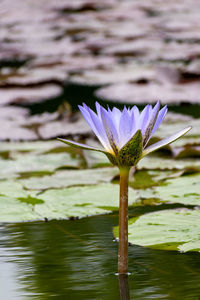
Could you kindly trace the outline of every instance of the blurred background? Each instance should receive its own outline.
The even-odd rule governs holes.
[[[199,15],[200,5],[199,0],[171,1],[153,0],[142,1],[132,0],[77,0],[73,1],[65,0],[36,1],[32,0],[0,0],[0,119],[1,125],[0,140],[29,140],[53,138],[59,136],[68,136],[71,131],[70,123],[74,123],[74,133],[84,133],[89,131],[88,126],[83,129],[83,125],[79,120],[79,115],[71,113],[77,110],[77,105],[84,101],[92,107],[97,99],[102,103],[114,104],[119,106],[125,103],[131,105],[136,104],[141,106],[147,103],[155,103],[159,98],[163,104],[168,104],[170,110],[190,114],[196,117],[200,116],[200,19]]]
[[[130,179],[130,190],[138,196],[129,197],[136,202],[129,210],[129,217],[139,217],[146,213],[177,208],[178,213],[192,207],[197,215],[196,220],[185,218],[178,227],[173,215],[168,223],[175,226],[171,231],[166,227],[170,238],[173,230],[175,237],[168,250],[162,251],[134,245],[129,248],[129,267],[132,274],[129,278],[130,299],[142,300],[146,299],[193,300],[199,299],[200,281],[200,258],[198,252],[181,253],[177,251],[166,251],[183,243],[179,228],[185,233],[188,240],[194,243],[189,250],[199,251],[198,226],[200,167],[200,0],[40,0],[0,0],[0,190],[0,277],[1,299],[42,299],[92,300],[97,299],[120,300],[118,277],[114,275],[117,269],[117,243],[113,241],[113,226],[118,225],[118,170],[111,168],[107,158],[92,152],[75,150],[55,140],[59,136],[77,140],[96,146],[93,134],[76,107],[83,102],[93,108],[97,100],[104,106],[138,105],[142,109],[147,103],[155,104],[160,98],[162,105],[168,104],[169,112],[165,120],[165,125],[156,132],[155,141],[162,139],[189,125],[194,126],[189,134],[161,151],[141,160],[135,173]],[[188,224],[193,225],[195,230],[188,231]],[[154,237],[150,230],[148,237]]]

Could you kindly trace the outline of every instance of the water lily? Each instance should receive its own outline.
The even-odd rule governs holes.
[[[61,141],[72,146],[84,149],[103,152],[110,160],[114,164],[120,166],[135,166],[139,160],[146,155],[158,149],[171,143],[189,131],[191,127],[187,127],[168,137],[152,145],[147,146],[149,141],[162,122],[167,112],[167,105],[160,109],[160,100],[154,107],[147,105],[140,114],[137,106],[133,106],[131,109],[124,107],[123,111],[121,111],[115,107],[111,111],[111,109],[106,110],[96,102],[96,113],[85,104],[79,107],[80,110],[85,119],[101,143],[104,149],[100,148],[97,148],[65,139],[58,139]]]
[[[167,112],[167,105],[160,109],[160,102],[158,101],[154,107],[147,105],[140,114],[136,105],[131,108],[124,107],[123,111],[121,111],[115,107],[111,110],[109,107],[106,111],[99,103],[96,103],[96,113],[85,104],[79,107],[80,111],[91,128],[101,143],[104,149],[89,146],[69,140],[63,139],[58,139],[61,141],[72,146],[84,149],[103,152],[113,164],[118,166],[120,171],[120,190],[119,225],[119,238],[118,261],[118,275],[127,274],[128,270],[128,181],[130,168],[136,165],[139,160],[146,155],[158,149],[171,143],[189,131],[192,127],[188,127],[156,143],[149,145],[148,144],[151,138],[162,122]]]

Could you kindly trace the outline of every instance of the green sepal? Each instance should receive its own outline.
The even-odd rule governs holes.
[[[123,146],[118,155],[118,161],[120,166],[127,166],[132,167],[130,166],[135,166],[142,156],[143,147],[143,143],[142,134],[140,130],[138,130],[132,138],[128,141],[126,145]]]
[[[108,152],[104,152],[104,153],[112,164],[118,166],[118,161],[116,157],[117,156],[115,156]]]

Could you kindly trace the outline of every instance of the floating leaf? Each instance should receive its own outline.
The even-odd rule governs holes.
[[[23,186],[19,183],[13,180],[9,180],[7,181],[0,181],[0,195],[5,196],[12,198],[25,198],[29,196],[30,194],[34,196],[37,193],[35,192],[27,192],[24,188],[23,190]]]
[[[199,171],[200,169],[200,161],[194,158],[175,159],[168,157],[160,156],[153,154],[155,155],[150,155],[145,157],[141,160],[139,162],[137,166],[138,169],[165,170],[184,170]]]
[[[29,205],[12,197],[0,196],[0,212],[1,210],[0,218],[0,222],[18,222],[36,220],[42,219],[41,216],[36,213],[33,209],[32,205]]]
[[[200,174],[196,174],[192,175],[182,176],[178,178],[167,180],[164,185],[159,186],[154,189],[153,194],[155,198],[160,198],[162,202],[163,201],[168,202],[181,203],[187,205],[196,205],[200,206]]]
[[[58,153],[40,154],[36,155],[29,153],[15,153],[15,155],[13,154],[15,160],[8,159],[4,160],[5,159],[0,159],[0,169],[4,171],[0,174],[0,178],[9,178],[10,174],[17,174],[25,172],[30,172],[41,171],[53,171],[58,168],[78,168],[83,162],[80,157],[73,157],[68,153]]]
[[[135,189],[143,189],[150,188],[154,186],[159,186],[163,181],[168,179],[171,178],[175,178],[180,176],[183,174],[184,170],[179,171],[157,170],[137,170],[129,179],[129,185]]]
[[[28,221],[52,219],[58,219],[77,218],[100,214],[110,213],[114,210],[118,210],[119,202],[119,195],[118,186],[111,184],[103,184],[95,186],[74,187],[62,189],[52,189],[44,192],[37,195],[35,191],[30,192],[23,189],[22,185],[13,181],[9,183],[12,188],[10,192],[7,191],[8,185],[8,181],[3,183],[5,195],[0,195],[0,207],[1,211],[0,218],[0,222],[13,222]],[[131,205],[136,202],[136,193],[132,190],[130,190],[130,199],[129,204]]]
[[[0,88],[0,98],[1,100],[0,105],[4,105],[10,103],[35,103],[45,101],[51,98],[55,98],[61,95],[62,91],[61,87],[60,86],[51,84],[52,85],[46,85],[34,87],[14,88],[6,89],[8,88]]]
[[[142,85],[139,84],[123,83],[120,84],[115,84],[104,87],[97,90],[95,94],[97,97],[103,100],[122,103],[135,104],[155,103],[158,97],[158,95],[162,95],[161,100],[161,104],[171,104],[183,102],[188,103],[200,103],[200,96],[197,96],[197,94],[200,95],[199,90],[199,84],[197,83],[180,84],[168,85],[151,83]]]
[[[34,210],[48,218],[49,215],[51,219],[52,218],[61,218],[80,217],[84,217],[97,214],[108,213],[114,210],[118,210],[119,204],[119,193],[118,186],[111,184],[106,184],[102,185],[92,186],[78,187],[74,187],[63,189],[54,189],[46,191],[40,195],[40,199],[44,200],[46,204],[36,205]],[[130,190],[129,201],[129,206],[136,202],[136,193],[132,190]]]
[[[36,154],[37,153],[44,153],[52,150],[57,148],[58,147],[62,147],[62,144],[60,143],[56,140],[52,140],[50,141],[43,141],[23,142],[1,142],[0,149],[0,153],[6,151],[11,153],[11,157],[12,157],[12,153],[21,152],[31,152]],[[63,148],[67,149],[67,145],[63,145]]]
[[[26,189],[30,189],[39,190],[53,188],[59,188],[71,186],[76,185],[86,185],[107,182],[111,181],[113,177],[117,175],[119,172],[117,168],[100,168],[102,169],[82,170],[66,170],[58,171],[54,174],[49,176],[37,177],[31,177],[27,179],[20,180],[20,182]]]
[[[129,220],[129,241],[130,243],[142,246],[156,248],[154,249],[169,250],[178,250],[182,252],[193,251],[200,252],[199,221],[200,214],[200,210],[177,209],[179,210],[167,210],[146,214],[139,217],[135,218]],[[118,236],[118,228],[115,228],[114,231],[115,236]]]
[[[53,137],[74,135],[83,135],[91,133],[91,130],[83,118],[81,119],[80,119],[75,122],[70,122],[70,120],[65,120],[49,122],[48,123],[41,126],[40,127],[38,131],[39,131],[39,135],[44,139],[48,139]]]
[[[86,70],[83,74],[79,75],[70,76],[70,81],[78,84],[95,85],[99,85],[97,86],[108,84],[118,83],[130,81],[132,82],[136,82],[142,80],[150,81],[151,80],[155,79],[156,75],[154,69],[150,65],[143,66],[145,65],[130,64],[126,64],[124,65],[116,65],[108,67],[105,69],[90,70]]]
[[[7,78],[1,82],[1,86],[5,86],[10,85],[19,86],[23,87],[24,86],[41,84],[50,83],[60,83],[64,82],[67,78],[67,74],[64,68],[58,66],[56,67],[51,66],[51,68],[31,68],[30,70],[30,65],[27,69],[23,68],[20,72],[12,74]]]

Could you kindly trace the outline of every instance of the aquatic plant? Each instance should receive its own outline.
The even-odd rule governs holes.
[[[96,113],[83,103],[79,108],[83,116],[101,143],[104,148],[97,148],[65,139],[58,139],[61,141],[69,145],[80,148],[90,150],[102,152],[106,155],[113,165],[118,166],[120,171],[120,194],[119,217],[119,239],[118,262],[118,274],[126,274],[128,271],[128,181],[130,169],[132,166],[136,166],[139,160],[148,154],[158,149],[171,143],[189,131],[191,127],[187,127],[164,139],[151,145],[147,145],[149,141],[162,122],[167,112],[167,105],[160,109],[160,102],[159,100],[153,108],[151,105],[146,105],[140,114],[138,107],[134,105],[131,109],[126,107],[121,111],[115,107],[111,110],[108,106],[107,110],[98,103],[96,103]]]

